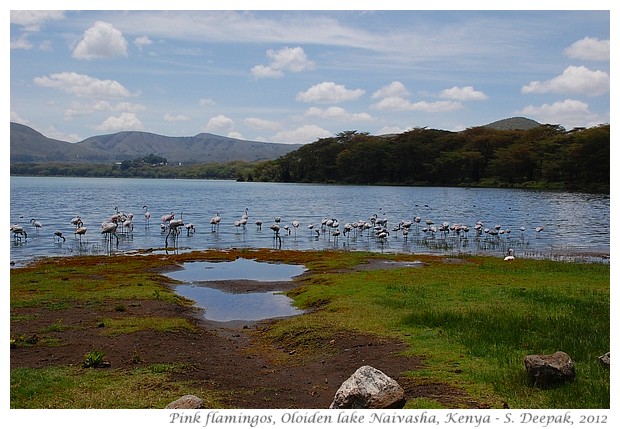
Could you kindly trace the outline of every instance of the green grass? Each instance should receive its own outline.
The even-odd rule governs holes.
[[[351,330],[399,339],[408,345],[407,354],[424,357],[424,368],[407,374],[419,383],[443,383],[463,390],[474,400],[500,409],[505,402],[512,408],[610,408],[610,372],[599,364],[598,356],[610,351],[610,266],[606,265],[518,259],[508,264],[499,258],[465,258],[462,263],[445,263],[441,258],[409,255],[409,260],[422,259],[424,266],[372,271],[355,271],[350,268],[370,258],[407,258],[403,255],[383,255],[358,252],[295,252],[240,250],[157,257],[66,258],[63,263],[51,259],[31,267],[11,270],[11,309],[32,308],[30,316],[11,315],[11,325],[36,317],[36,308],[67,310],[76,305],[116,309],[116,316],[104,319],[104,334],[112,336],[144,329],[172,330],[194,328],[184,320],[160,318],[137,319],[124,311],[127,300],[159,300],[188,304],[163,284],[164,278],[154,270],[168,263],[205,258],[224,260],[237,256],[306,265],[311,271],[290,294],[298,306],[315,310],[296,317],[280,320],[256,338],[269,344],[277,342],[297,351],[296,357],[310,360],[320,352],[336,352],[329,343],[332,333]],[[76,368],[11,369],[11,408],[160,408],[180,396],[182,384],[170,382],[168,375],[177,368],[172,361],[169,366],[125,372]],[[577,376],[574,382],[552,389],[542,390],[531,386],[526,377],[522,358],[529,354],[549,354],[559,350],[569,353],[574,362]],[[419,398],[408,402],[407,408],[440,408],[435,400]],[[37,347],[31,334],[16,339],[19,347]],[[51,332],[72,329],[59,320],[44,330]],[[203,392],[208,403],[217,408],[217,395],[213,392]]]
[[[10,405],[11,409],[43,409],[50,408],[73,409],[110,409],[163,408],[169,403],[184,395],[187,391],[184,384],[170,381],[170,374],[183,369],[172,365],[154,365],[132,371],[122,371],[75,367],[51,367],[43,369],[17,368],[11,371],[10,380],[11,388]],[[202,391],[195,393],[205,400],[206,408],[220,408],[221,406],[211,392]]]
[[[150,329],[162,332],[169,332],[181,329],[193,331],[196,328],[187,319],[179,318],[169,318],[157,317],[141,318],[133,317],[113,318],[115,319],[107,318],[103,319],[104,329],[103,334],[111,337],[140,331]]]
[[[484,396],[497,406],[505,402],[514,408],[608,408],[610,403],[609,392],[609,371],[602,368],[597,357],[610,350],[609,265],[523,260],[507,263],[497,258],[473,258],[462,264],[429,263],[423,267],[392,270],[317,275],[308,280],[316,286],[305,286],[300,293],[292,294],[299,306],[322,305],[324,311],[312,313],[281,324],[291,330],[293,325],[314,325],[340,329],[354,329],[383,335],[400,336],[410,345],[411,353],[426,356],[427,368],[411,376],[452,383],[463,387],[475,396]],[[530,386],[525,376],[523,358],[529,354],[550,354],[559,350],[569,353],[574,362],[578,376],[575,382],[555,389],[541,390]]]

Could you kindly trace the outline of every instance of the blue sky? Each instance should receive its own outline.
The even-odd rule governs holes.
[[[418,126],[456,131],[513,116],[523,116],[545,123],[558,124],[568,129],[610,122],[610,10],[368,10],[274,10],[154,11],[150,10],[10,11],[10,120],[27,125],[49,137],[74,142],[91,136],[135,129],[170,136],[191,136],[205,132],[249,140],[289,143],[308,143],[349,129],[378,134],[402,132]]]

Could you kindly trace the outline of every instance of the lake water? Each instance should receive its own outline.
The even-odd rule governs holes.
[[[127,252],[149,249],[156,252],[182,252],[198,249],[254,248],[359,250],[391,253],[474,254],[504,255],[510,247],[516,257],[578,258],[586,254],[588,259],[605,260],[610,251],[610,195],[504,189],[316,185],[308,184],[245,183],[232,181],[150,179],[10,177],[10,223],[23,225],[28,237],[9,235],[11,262],[17,267],[36,257]],[[118,227],[115,238],[102,233],[102,222],[118,213],[133,214],[133,230]],[[372,228],[344,233],[344,224],[362,221],[370,222],[371,217],[387,220],[387,236],[381,239]],[[186,223],[195,225],[194,232],[181,227],[177,237],[160,227],[162,216],[172,212]],[[433,233],[424,230],[427,220],[432,221],[431,227],[440,227],[442,223],[466,225],[470,229],[468,233],[455,229]],[[70,221],[79,215],[88,231],[82,236],[74,235],[75,226]],[[402,230],[393,230],[402,221],[412,221],[419,216],[421,223],[413,223],[405,237]],[[325,219],[337,219],[338,228],[320,226]],[[209,220],[218,213],[222,218],[217,228],[213,230]],[[479,220],[490,232],[477,234],[474,227]],[[280,217],[278,236],[269,228]],[[247,213],[246,227],[234,223]],[[146,223],[144,205],[151,214],[150,224]],[[56,229],[63,233],[65,241],[53,236]],[[32,218],[42,223],[42,228],[35,228]],[[292,227],[294,220],[299,222],[299,228]],[[262,220],[261,230],[254,223]],[[332,235],[338,229],[340,236]]]

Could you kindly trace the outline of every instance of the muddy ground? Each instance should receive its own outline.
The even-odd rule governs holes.
[[[404,389],[408,400],[421,397],[437,401],[447,408],[487,408],[485,404],[478,403],[456,388],[441,384],[417,383],[403,373],[421,368],[424,364],[423,356],[402,356],[405,345],[392,339],[380,338],[357,332],[339,332],[326,339],[329,347],[315,349],[310,360],[301,350],[290,350],[285,345],[266,341],[263,334],[273,321],[217,323],[204,320],[198,310],[158,300],[112,302],[101,311],[101,306],[83,305],[66,310],[24,309],[12,308],[11,337],[22,334],[27,338],[36,334],[41,341],[42,337],[58,339],[56,346],[17,347],[10,350],[10,366],[39,368],[56,365],[81,365],[86,354],[94,350],[103,350],[110,367],[102,370],[127,369],[160,363],[182,363],[185,369],[172,375],[177,379],[189,381],[191,386],[213,389],[219,393],[223,406],[229,408],[260,409],[314,409],[327,408],[341,384],[360,366],[371,365],[395,379]],[[124,315],[135,316],[185,317],[198,327],[194,331],[184,330],[167,333],[151,331],[143,331],[112,337],[101,335],[101,319],[118,317],[118,308],[123,308]],[[293,286],[293,282],[279,282],[226,281],[210,282],[209,286],[239,293],[254,291],[285,290]],[[56,332],[43,332],[50,326],[60,321],[65,326],[74,327]],[[21,317],[36,312],[36,317]],[[359,269],[373,269],[366,265]],[[194,394],[190,387],[186,394]]]

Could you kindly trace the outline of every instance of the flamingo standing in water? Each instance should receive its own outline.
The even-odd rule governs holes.
[[[217,228],[218,231],[219,229],[219,225],[222,219],[220,215],[220,214],[219,210],[215,216],[211,218],[210,223],[212,227],[212,232],[215,232]]]
[[[168,246],[168,238],[172,233],[172,239],[176,242],[177,237],[180,235],[180,228],[184,226],[184,222],[182,218],[182,213],[181,215],[181,219],[175,220],[176,219],[170,220],[169,226],[169,230],[166,236],[165,241],[166,249]]]
[[[83,226],[83,222],[80,221],[77,225],[77,227],[75,231],[74,230],[74,235],[78,235],[79,237],[80,242],[81,244],[82,236],[87,232],[87,228]]]
[[[145,216],[145,228],[148,228],[150,225],[150,220],[151,214],[149,210],[147,205],[145,205],[144,204],[143,209],[145,209],[144,218]]]
[[[57,229],[54,233],[54,239],[55,241],[57,236],[59,243],[61,238],[65,243],[66,239],[63,235],[62,231],[58,230]]]
[[[27,233],[23,227],[19,224],[13,224],[10,229],[13,233],[15,241],[21,241],[21,236],[23,235],[26,240],[27,238]]]
[[[294,235],[296,238],[296,232],[299,226],[300,226],[300,222],[298,220],[294,220],[292,221],[292,225],[294,228]]]
[[[171,222],[174,218],[174,212],[170,212],[170,214],[163,215],[161,218],[162,224],[164,224],[164,225]]]
[[[35,227],[37,232],[38,232],[41,227],[42,229],[42,225],[43,226],[41,222],[33,218],[33,219],[30,220],[30,223]]]
[[[118,234],[117,236],[116,231],[118,226],[116,223],[112,222],[104,222],[102,225],[102,229],[101,234],[102,234],[106,235],[106,239],[110,241],[110,244],[112,240],[112,236],[116,237],[116,242],[118,247],[119,241]]]

